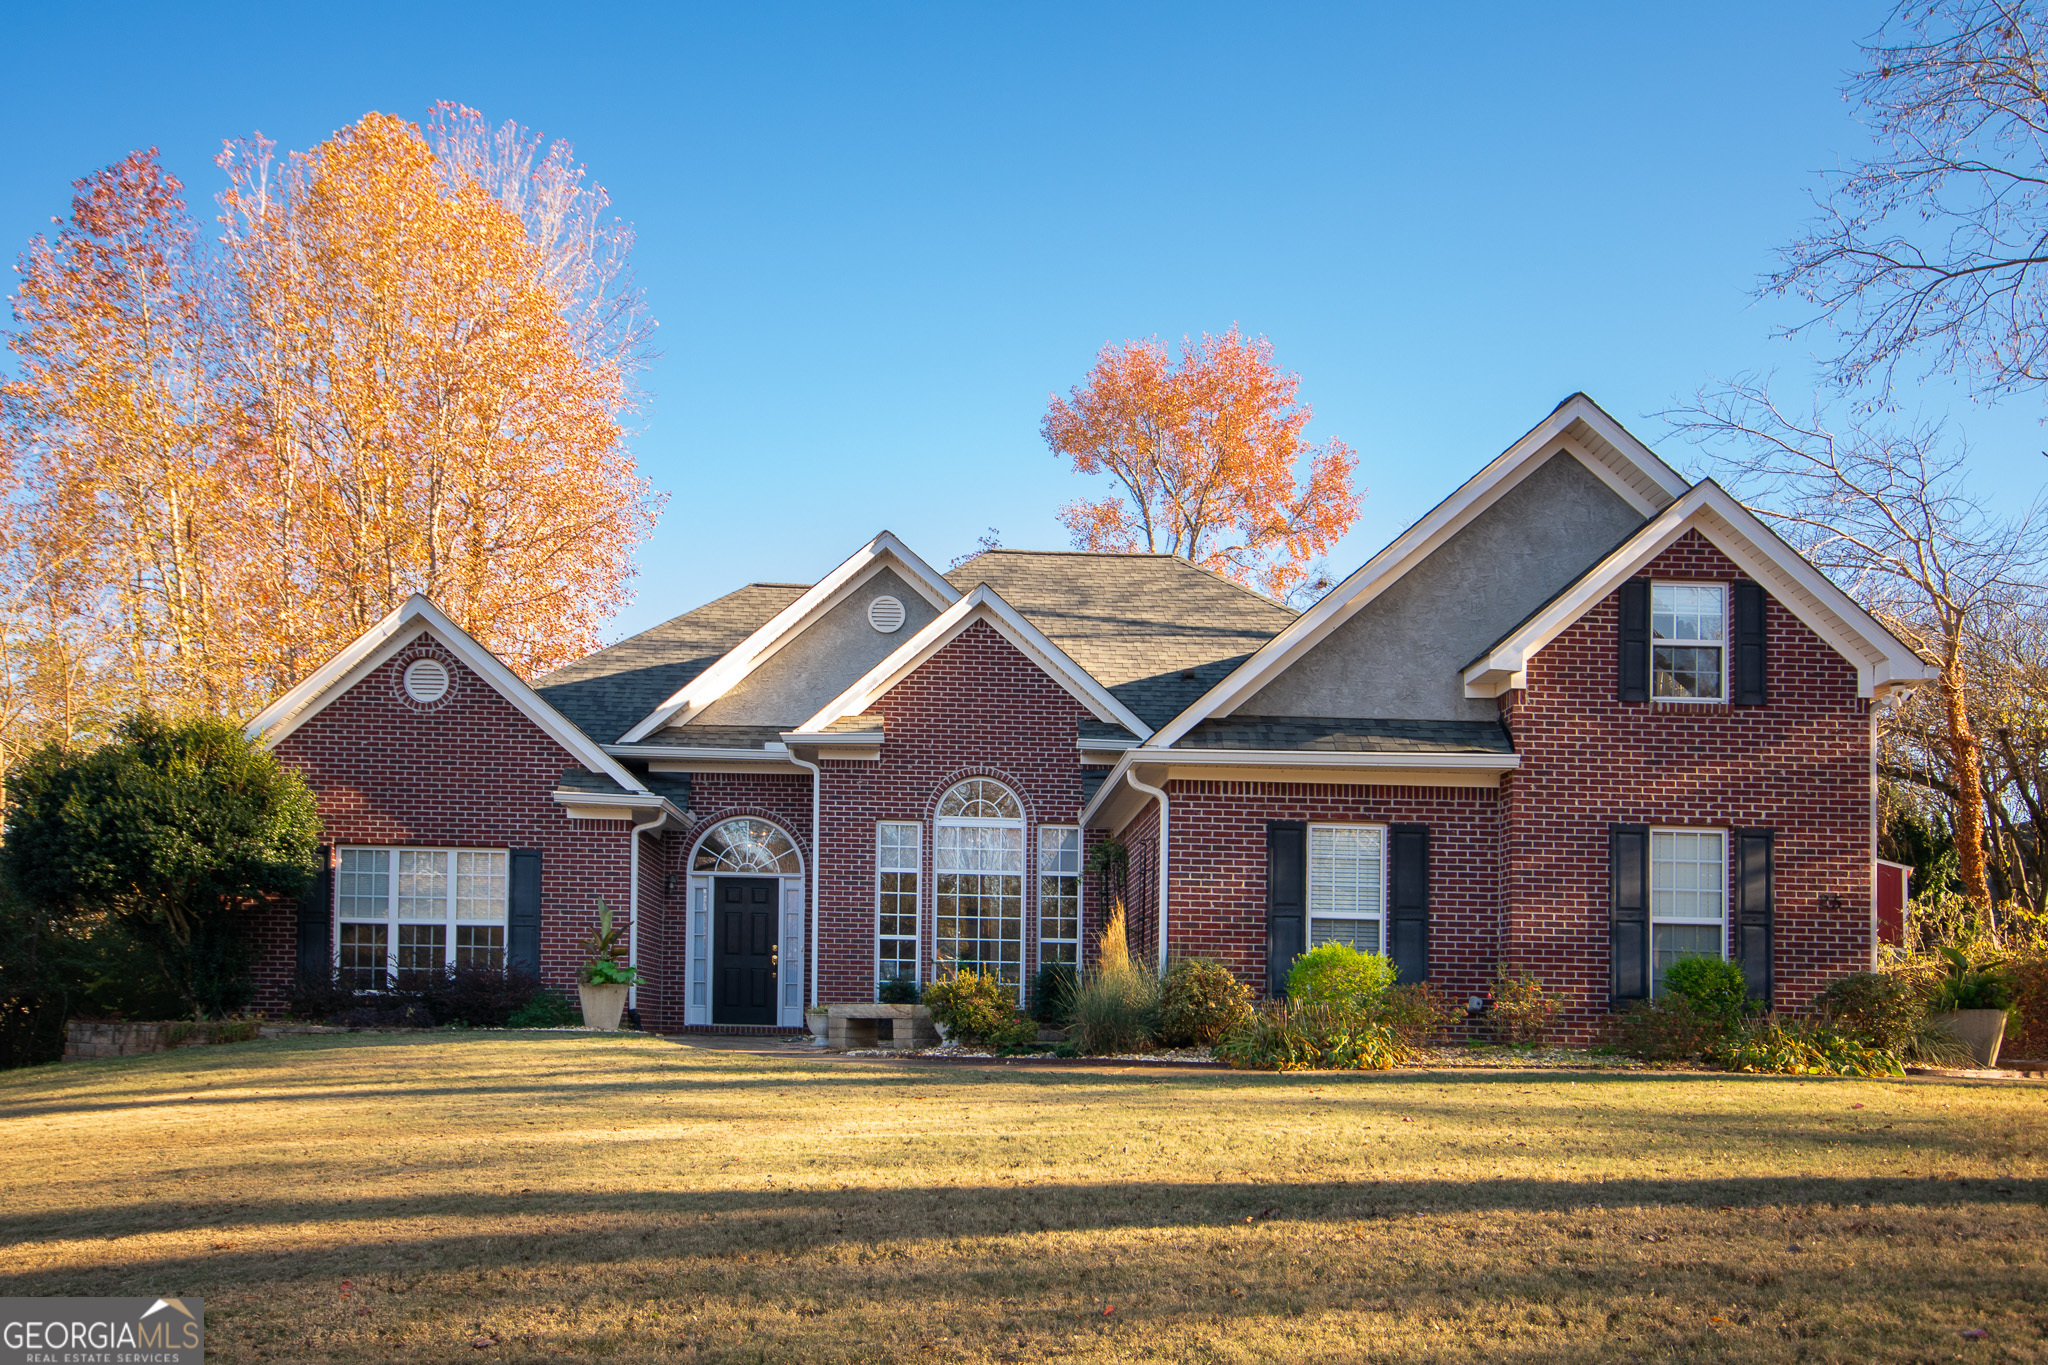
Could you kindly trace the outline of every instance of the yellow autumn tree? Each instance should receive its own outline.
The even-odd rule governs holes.
[[[225,375],[240,412],[236,519],[258,551],[241,559],[252,665],[279,686],[302,675],[414,592],[425,593],[521,673],[538,673],[597,647],[602,626],[628,598],[632,548],[651,528],[658,503],[626,452],[620,418],[628,400],[623,368],[580,350],[561,293],[548,286],[548,260],[519,217],[470,174],[446,180],[419,128],[396,117],[372,113],[312,151],[278,160],[260,137],[223,151]]]
[[[653,328],[626,265],[632,237],[562,142],[547,146],[512,123],[491,129],[474,110],[437,105],[429,136],[401,119],[373,113],[309,152],[278,157],[261,137],[227,147],[220,240],[202,241],[175,180],[145,151],[78,182],[69,220],[23,253],[12,300],[14,375],[0,389],[0,767],[26,742],[90,734],[134,707],[244,715],[299,679],[413,592],[425,592],[518,670],[534,674],[589,651],[629,592],[632,548],[650,530],[660,502],[636,471],[621,427]]]
[[[232,709],[241,699],[239,660],[220,627],[217,571],[220,548],[234,537],[223,520],[222,413],[213,390],[203,311],[202,266],[178,181],[160,168],[153,151],[136,153],[76,183],[70,219],[53,238],[38,237],[21,259],[13,304],[16,377],[0,388],[0,446],[6,453],[5,585],[0,590],[0,720],[7,736],[70,735],[93,728],[109,713],[134,707]]]

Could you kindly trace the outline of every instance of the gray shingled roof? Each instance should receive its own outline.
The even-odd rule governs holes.
[[[1144,721],[1156,728],[1178,714],[1296,617],[1293,611],[1182,558],[1170,555],[1032,551],[997,549],[975,556],[946,575],[963,592],[985,582]]]
[[[1201,721],[1177,745],[1189,749],[1310,751],[1361,753],[1448,753],[1513,754],[1513,745],[1505,728],[1496,721],[1447,721],[1390,719],[1235,716]]]
[[[778,743],[784,727],[777,725],[714,725],[694,724],[685,726],[670,726],[651,735],[641,742],[650,745],[758,750],[770,743]]]
[[[602,745],[614,742],[668,698],[807,590],[803,584],[754,583],[553,672],[535,683],[536,691],[589,737]]]

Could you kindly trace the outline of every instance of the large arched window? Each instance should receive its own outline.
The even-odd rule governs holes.
[[[698,847],[692,866],[693,872],[775,875],[801,875],[800,857],[785,832],[766,821],[743,817],[725,821],[713,828]]]
[[[948,790],[939,806],[934,830],[935,914],[935,952],[942,973],[964,966],[996,977],[1020,1000],[1022,985],[1023,897],[1025,865],[1023,812],[1017,797],[1001,784],[990,779],[971,779]]]

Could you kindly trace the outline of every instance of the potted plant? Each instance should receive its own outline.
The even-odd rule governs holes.
[[[1995,1068],[2013,998],[2010,982],[1993,969],[1974,967],[1962,950],[1947,945],[1939,950],[1948,963],[1947,971],[1938,984],[1931,1005],[1932,1021],[1947,1028],[1969,1049],[1980,1067]]]
[[[641,981],[637,969],[619,960],[623,951],[621,930],[614,926],[610,906],[601,897],[598,902],[599,926],[585,944],[589,958],[577,974],[584,1023],[588,1026],[603,1031],[617,1031],[630,989]]]
[[[816,1045],[822,1047],[828,1045],[829,1006],[823,1003],[814,1003],[805,1010],[805,1022],[812,1034]]]

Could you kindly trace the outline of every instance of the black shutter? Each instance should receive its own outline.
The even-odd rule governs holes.
[[[1740,706],[1761,706],[1766,704],[1766,651],[1765,594],[1760,584],[1750,580],[1737,580],[1733,586],[1733,704]]]
[[[1610,906],[1611,1004],[1620,1005],[1649,997],[1649,830],[1646,825],[1610,825]]]
[[[538,976],[540,968],[540,917],[542,852],[534,849],[514,849],[509,852],[507,962],[508,969]]]
[[[1735,954],[1741,963],[1750,998],[1768,1008],[1773,1000],[1773,947],[1774,831],[1766,829],[1734,830],[1736,875]]]
[[[1268,996],[1278,998],[1285,995],[1288,973],[1295,959],[1306,951],[1306,915],[1307,827],[1305,822],[1275,821],[1268,823],[1267,918]]]
[[[1650,662],[1650,582],[1645,579],[1629,579],[1622,584],[1619,592],[1618,675],[1618,697],[1621,702],[1646,702],[1649,698]]]
[[[331,849],[323,844],[318,850],[319,870],[299,900],[297,914],[297,969],[300,976],[325,980],[334,966]]]
[[[1391,827],[1390,905],[1388,919],[1389,956],[1402,983],[1420,982],[1428,979],[1429,955],[1429,828],[1424,824],[1396,824]]]

